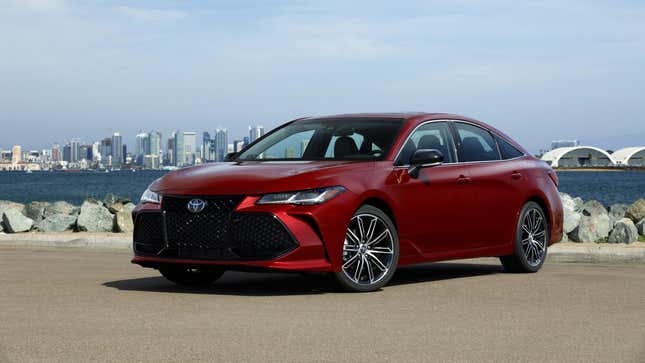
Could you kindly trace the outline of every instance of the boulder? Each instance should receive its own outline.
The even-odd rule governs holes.
[[[565,233],[569,233],[573,231],[578,225],[582,216],[582,215],[573,198],[569,195],[565,193],[560,193],[561,200],[563,205],[564,217],[564,221],[563,228]]]
[[[133,233],[134,229],[134,225],[132,217],[132,214],[124,211],[116,213],[114,223],[116,232],[127,233]]]
[[[109,207],[109,206],[114,204],[116,203],[120,203],[124,204],[132,202],[129,198],[116,195],[112,193],[107,193],[103,201],[104,204]]]
[[[645,235],[645,218],[643,219],[642,219],[635,225],[639,234],[641,235]]]
[[[75,206],[69,203],[62,201],[57,201],[46,206],[44,212],[44,218],[47,218],[51,216],[56,214],[71,215],[76,215],[79,213],[79,209]]]
[[[24,210],[24,213],[26,216],[34,221],[35,224],[43,220],[45,208],[50,204],[46,202],[32,202],[27,204]]]
[[[4,211],[2,219],[4,226],[9,233],[13,233],[26,232],[32,228],[33,224],[33,220],[27,217],[17,210],[15,209],[8,209]]]
[[[13,201],[0,200],[0,218],[5,210],[11,209],[15,209],[21,213],[23,213],[25,209],[25,205],[21,203],[11,202]]]
[[[626,212],[629,207],[629,205],[625,204],[614,204],[609,207],[609,215],[612,225],[621,219],[625,217]]]
[[[609,235],[608,242],[611,243],[622,243],[629,244],[634,242],[638,240],[638,233],[637,229],[632,220],[627,218],[624,218],[616,222],[614,228]]]
[[[573,201],[575,205],[578,210],[582,210],[584,203],[583,199],[579,197],[575,197],[574,199],[573,197]]]
[[[589,201],[583,204],[582,213],[579,224],[573,231],[569,233],[569,238],[575,242],[595,242],[608,237],[612,225],[607,211],[602,204],[596,201]]]
[[[130,202],[124,205],[123,211],[128,213],[131,214],[136,206],[136,205]]]
[[[62,232],[73,229],[76,223],[77,217],[76,215],[57,214],[53,214],[36,224],[36,229],[42,232]]]
[[[114,221],[114,216],[109,211],[101,202],[91,199],[86,201],[82,204],[77,221],[77,228],[79,231],[94,232],[109,232],[113,231]]]
[[[114,214],[119,213],[117,212],[122,212],[124,207],[123,203],[119,202],[117,202],[107,206],[109,211]]]
[[[635,224],[644,218],[645,218],[645,199],[641,198],[635,202],[630,206],[629,207],[626,212],[626,217],[631,219]]]

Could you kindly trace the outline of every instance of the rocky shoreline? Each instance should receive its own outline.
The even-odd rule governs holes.
[[[624,204],[613,204],[607,208],[599,202],[594,200],[584,201],[580,198],[571,196],[565,193],[560,193],[564,211],[564,233],[562,242],[592,243],[596,242],[619,243],[629,244],[644,239],[645,231],[645,199],[639,199],[630,205]]]
[[[109,194],[102,200],[86,199],[80,207],[63,201],[50,203],[44,202],[33,202],[26,204],[0,200],[0,233],[47,232],[64,232],[68,231],[81,232],[132,233],[134,228],[131,214],[135,205],[130,199]],[[564,209],[564,234],[561,242],[596,243],[600,242],[629,244],[640,240],[645,242],[645,199],[640,199],[631,204],[616,204],[606,207],[596,200],[584,201],[580,198],[571,196],[565,193],[560,193]]]
[[[89,199],[85,200],[81,206],[76,206],[64,201],[50,203],[44,202],[33,202],[26,204],[0,200],[0,233],[18,233],[34,231],[39,232],[63,232],[67,231],[86,232],[101,232],[132,233],[134,228],[132,217],[132,211],[136,205],[129,199],[117,196],[113,194],[107,194],[103,200]]]

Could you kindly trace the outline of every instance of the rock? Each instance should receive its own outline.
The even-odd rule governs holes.
[[[574,199],[573,197],[573,201],[577,209],[578,210],[582,210],[584,203],[583,199],[579,197],[575,197]]]
[[[119,202],[117,202],[107,206],[110,212],[114,214],[123,211],[123,207],[124,207],[123,203]]]
[[[575,242],[595,242],[608,237],[612,225],[607,211],[602,204],[596,201],[589,201],[583,204],[582,215],[578,226],[568,235],[571,240]]]
[[[563,228],[565,233],[571,233],[579,224],[582,215],[573,198],[569,195],[565,193],[560,193],[561,200],[563,205],[564,215],[564,221]]]
[[[96,232],[109,232],[113,231],[114,221],[114,217],[107,208],[105,208],[101,202],[91,199],[86,201],[82,204],[77,221],[77,228],[79,231]]]
[[[120,203],[124,204],[132,202],[130,199],[126,197],[118,196],[112,193],[107,193],[103,201],[103,202],[107,207],[116,203]]]
[[[608,242],[611,243],[622,243],[629,244],[634,242],[638,240],[638,233],[637,229],[632,220],[627,218],[624,218],[616,222],[614,228],[609,235]]]
[[[645,218],[645,199],[641,198],[635,202],[630,206],[629,207],[626,212],[626,217],[631,219],[634,223],[638,222],[642,219]]]
[[[0,200],[0,216],[1,218],[3,212],[9,209],[14,209],[21,213],[24,213],[25,207],[25,205],[21,203],[11,202],[13,201]]]
[[[645,235],[645,218],[643,219],[642,219],[635,225],[639,234],[641,235]]]
[[[58,201],[47,205],[44,211],[44,218],[47,218],[51,216],[56,214],[71,215],[76,215],[79,213],[79,209],[75,206],[69,203],[62,201]]]
[[[134,229],[134,225],[132,217],[132,214],[124,211],[122,211],[115,214],[115,231],[125,233],[133,233]]]
[[[136,205],[130,202],[124,205],[123,211],[128,213],[131,214],[136,206]]]
[[[32,202],[27,204],[24,210],[24,213],[26,216],[34,221],[35,224],[43,220],[45,208],[50,204],[46,202]]]
[[[629,207],[629,205],[625,204],[614,204],[609,207],[609,215],[612,225],[621,219],[625,217],[626,212]]]
[[[4,226],[9,233],[16,233],[29,231],[33,225],[33,220],[23,215],[22,213],[15,209],[8,209],[4,211],[2,220]]]
[[[73,229],[76,223],[77,216],[73,215],[57,214],[53,214],[40,222],[36,225],[36,229],[43,232],[62,232]]]

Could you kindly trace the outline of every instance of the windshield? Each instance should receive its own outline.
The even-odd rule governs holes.
[[[239,161],[262,160],[376,160],[384,158],[390,149],[403,123],[404,119],[380,118],[340,118],[338,119],[317,119],[297,121],[280,128],[264,137],[239,154],[235,159]]]

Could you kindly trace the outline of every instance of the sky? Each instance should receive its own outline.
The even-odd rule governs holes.
[[[552,0],[519,2],[510,0],[327,1],[145,1],[0,0],[0,149],[19,144],[26,149],[41,149],[76,137],[89,143],[119,131],[130,146],[139,130],[159,129],[165,140],[173,129],[201,132],[221,127],[229,128],[229,141],[247,134],[248,124],[263,124],[267,130],[296,117],[358,112],[417,111],[457,113],[482,120],[504,131],[534,153],[549,146],[553,139],[579,139],[582,143],[612,149],[645,144],[645,1]]]

